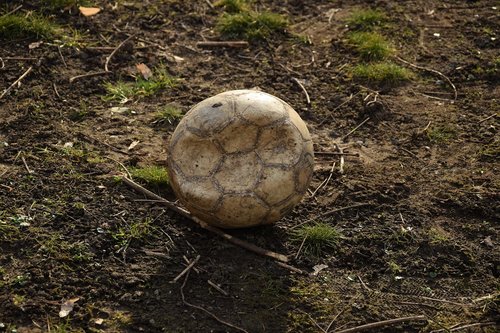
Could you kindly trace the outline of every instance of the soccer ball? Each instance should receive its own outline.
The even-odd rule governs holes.
[[[172,136],[169,148],[168,168],[172,187],[178,199],[192,214],[208,224],[224,228],[240,228],[273,223],[292,210],[306,192],[313,173],[313,144],[307,127],[298,114],[286,103],[280,99],[267,93],[251,90],[235,90],[222,93],[204,100],[192,108],[179,123]]]

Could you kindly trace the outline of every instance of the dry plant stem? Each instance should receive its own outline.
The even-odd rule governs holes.
[[[111,59],[121,47],[123,47],[124,44],[136,36],[134,35],[130,35],[130,36],[120,43],[112,52],[106,59],[105,66],[104,65],[105,71],[105,72],[109,72],[109,70],[108,66]]]
[[[26,169],[29,174],[33,174],[34,173],[29,167],[24,157],[25,156],[21,156],[22,161]]]
[[[394,58],[403,63],[411,67],[421,70],[429,72],[436,74],[441,77],[452,87],[454,94],[454,100],[456,100],[458,96],[458,93],[456,87],[453,83],[447,76],[440,72],[436,70],[423,67],[413,64],[397,56],[394,56]]]
[[[1,69],[5,68],[5,63],[1,57],[0,56],[0,61],[2,65],[0,68]]]
[[[80,75],[75,76],[70,78],[69,81],[71,83],[78,79],[94,76],[109,74],[111,74],[111,72],[109,71],[100,71],[98,72],[93,72]]]
[[[237,48],[247,48],[249,45],[249,43],[245,41],[202,41],[196,43],[196,46],[200,48],[224,47]]]
[[[4,91],[0,96],[0,100],[3,97],[16,85],[25,77],[31,72],[33,67],[31,65],[20,77],[5,90]]]
[[[296,273],[304,275],[308,275],[307,274],[305,271],[301,270],[300,269],[282,262],[276,262],[277,265],[289,270]]]
[[[210,280],[207,280],[207,283],[219,292],[225,296],[229,296],[229,295],[226,291],[221,288],[216,284]]]
[[[369,120],[370,120],[370,117],[368,117],[358,125],[348,133],[342,137],[341,141],[344,142],[345,142],[346,138],[352,134],[363,125]]]
[[[2,17],[10,15],[21,9],[23,6],[24,5],[20,5],[18,6],[12,10],[6,13],[1,16],[0,17]]]
[[[431,333],[449,332],[453,332],[471,328],[476,327],[482,327],[498,325],[494,322],[484,322],[482,323],[477,323],[469,324],[452,328],[446,329],[442,329],[431,331]]]
[[[337,155],[352,156],[359,157],[359,153],[355,153],[337,152],[330,152],[316,151],[315,150],[314,155],[327,155],[325,156],[332,155]]]
[[[191,261],[187,267],[178,275],[170,282],[174,283],[177,282],[179,279],[192,269],[195,264],[197,263],[200,258],[200,255],[198,255],[195,259]]]
[[[217,321],[222,324],[235,329],[241,332],[247,333],[249,332],[244,329],[239,327],[220,319],[216,315],[202,307],[192,304],[186,301],[184,293],[184,288],[187,282],[189,275],[189,271],[188,271],[185,278],[180,290],[181,294],[182,301],[185,305],[199,310],[204,312],[209,315]]]
[[[338,333],[350,333],[359,332],[392,325],[410,321],[427,321],[426,317],[422,315],[418,315],[420,316],[416,316],[404,317],[388,320],[376,322],[355,327],[335,332]]]
[[[335,213],[338,212],[349,209],[369,205],[368,203],[358,203],[360,204],[356,204],[331,210],[312,218],[298,224],[289,228],[289,230],[292,230],[298,227],[311,222],[320,218],[326,217]]]
[[[498,115],[497,114],[496,112],[495,114],[493,114],[479,121],[479,123],[485,122],[486,121]]]
[[[299,256],[304,244],[305,244],[306,238],[307,240],[307,235],[306,235],[300,245],[298,250],[297,251],[296,256],[295,254],[295,258],[296,260]]]
[[[309,95],[307,91],[301,82],[296,78],[292,78],[292,82],[293,80],[296,84],[297,83],[304,93],[306,98],[307,105],[310,105],[311,103],[311,101]]]
[[[107,156],[105,157],[112,161],[120,165],[122,168],[126,173],[129,179],[132,179],[133,178],[128,170],[125,166],[124,164],[117,160],[113,158]]]
[[[122,177],[123,182],[127,185],[151,198],[159,201],[172,210],[189,219],[198,224],[202,228],[218,235],[230,242],[241,247],[258,254],[262,256],[266,256],[282,262],[288,262],[288,257],[282,254],[267,250],[223,232],[221,229],[211,226],[194,216],[188,211],[184,209],[146,189],[126,177]]]

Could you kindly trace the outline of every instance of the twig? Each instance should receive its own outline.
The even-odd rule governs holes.
[[[326,333],[328,333],[330,329],[333,324],[341,314],[345,312],[347,308],[346,307],[344,308],[336,314],[329,324],[326,329],[325,328]]]
[[[340,174],[343,174],[344,172],[344,166],[345,162],[344,155],[342,154],[340,156],[340,161],[339,170]],[[343,152],[343,149],[337,144],[335,144],[336,148],[339,153],[341,153]]]
[[[198,261],[200,259],[200,255],[198,255],[195,259],[191,261],[187,267],[180,273],[170,282],[174,283],[177,282],[180,278],[190,271],[193,267]]]
[[[413,64],[403,59],[398,56],[394,56],[395,59],[408,65],[411,67],[436,74],[441,77],[452,87],[454,94],[454,100],[456,100],[458,96],[458,93],[456,87],[453,83],[447,76],[440,72],[436,70],[423,67]]]
[[[0,68],[1,69],[5,68],[5,64],[4,60],[0,57],[0,61],[2,65]]]
[[[318,328],[323,332],[326,333],[328,332],[320,326],[312,317],[310,314],[300,309],[297,309],[301,312],[307,315],[311,322]]]
[[[309,95],[307,91],[301,82],[296,78],[292,78],[292,82],[293,80],[296,84],[297,83],[304,93],[306,98],[307,105],[310,105],[311,103],[311,101]]]
[[[67,67],[67,64],[61,50],[61,47],[59,46],[58,47],[57,46],[58,52],[60,56],[65,67]]]
[[[219,292],[225,296],[229,296],[229,295],[226,291],[221,288],[216,284],[210,280],[207,280],[207,283]]]
[[[459,306],[468,306],[468,304],[460,303],[447,300],[433,298],[425,296],[420,296],[421,299],[424,299],[438,302],[451,304]]]
[[[6,13],[1,16],[0,17],[2,17],[10,15],[14,13],[23,7],[23,5],[20,5],[18,6],[12,10]]]
[[[20,77],[5,90],[4,91],[0,96],[0,100],[3,97],[16,85],[25,77],[30,73],[33,67],[31,65]]]
[[[478,123],[481,123],[486,121],[498,115],[497,114],[496,112],[495,114],[493,114],[479,121]]]
[[[330,152],[318,151],[314,151],[314,155],[337,155],[352,156],[359,157],[359,153],[355,153],[339,152]]]
[[[434,330],[429,333],[449,332],[453,332],[474,327],[479,327],[492,326],[497,325],[496,322],[485,322],[481,323],[477,323],[469,324],[448,329],[444,328],[445,329]]]
[[[212,10],[213,9],[216,7],[209,1],[211,0],[205,0],[205,1],[209,6]]]
[[[75,76],[70,78],[69,81],[71,83],[78,79],[88,77],[102,75],[107,74],[111,74],[111,72],[107,71],[101,71],[97,72],[92,72],[80,75]]]
[[[105,71],[105,72],[109,72],[109,70],[108,66],[111,59],[121,47],[123,47],[124,44],[130,40],[135,37],[135,35],[131,35],[128,37],[118,45],[106,59],[105,66],[104,65]]]
[[[266,256],[282,262],[288,262],[288,257],[282,254],[267,250],[228,234],[218,228],[209,225],[186,210],[144,188],[126,177],[122,177],[122,181],[127,185],[149,197],[158,200],[170,209],[189,219],[190,219],[204,229],[216,234],[230,242],[236,245],[258,254],[262,256]]]
[[[185,278],[180,290],[182,299],[182,302],[187,306],[197,309],[206,313],[216,320],[217,321],[222,324],[235,329],[241,332],[247,333],[249,332],[244,329],[239,327],[220,319],[216,315],[202,307],[190,303],[186,301],[184,293],[184,288],[187,282],[189,275],[189,270]]]
[[[40,58],[32,57],[5,57],[2,59],[7,60],[37,60]]]
[[[250,44],[246,41],[201,41],[196,43],[196,46],[200,48],[204,48],[204,47],[208,48],[217,47],[221,47],[242,48],[247,48]]]
[[[298,224],[289,228],[289,230],[292,230],[298,227],[313,221],[319,218],[326,217],[335,213],[338,212],[349,209],[369,205],[369,203],[358,203],[360,204],[356,204],[331,210],[312,218]]]
[[[187,264],[189,265],[190,262],[188,258],[184,255],[183,254],[183,259],[186,263]],[[198,268],[194,267],[192,268],[198,275],[200,272],[200,270]]]
[[[304,271],[300,269],[290,265],[286,264],[282,262],[276,262],[277,265],[289,270],[296,273],[304,275],[306,275],[308,274]]]
[[[320,189],[327,186],[329,182],[332,177],[336,162],[333,162],[332,166],[330,170],[329,175],[315,190],[311,195],[311,198],[313,198]],[[341,156],[341,160],[343,157],[344,156]]]
[[[357,276],[359,280],[362,285],[366,290],[371,291],[371,287],[370,289],[364,282],[360,276],[359,275]]]
[[[129,179],[133,179],[133,178],[127,168],[126,168],[124,164],[117,160],[113,158],[107,156],[105,157],[112,161],[118,164],[123,168],[127,175]]]
[[[59,94],[55,81],[53,84],[53,88],[55,93],[58,98],[62,99],[61,95]]]
[[[397,324],[404,322],[413,321],[427,321],[426,317],[422,315],[417,316],[404,317],[393,319],[376,322],[363,325],[347,329],[340,331],[335,332],[337,333],[350,333],[363,331],[376,328]]]
[[[341,138],[341,141],[344,142],[347,138],[347,137],[353,133],[363,125],[369,120],[370,120],[370,117],[368,117],[353,129]]]
[[[33,172],[29,167],[24,157],[25,156],[21,156],[21,159],[26,169],[29,174],[33,174]]]
[[[298,258],[300,253],[307,238],[307,234],[302,241],[300,245],[298,250],[297,251],[296,256],[295,254],[295,259],[297,259]]]

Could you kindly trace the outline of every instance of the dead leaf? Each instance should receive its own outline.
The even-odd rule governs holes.
[[[100,318],[96,318],[94,321],[95,324],[98,325],[102,325],[104,321],[104,319]]]
[[[133,141],[128,148],[129,151],[133,149],[133,148],[137,146],[137,144],[141,141],[137,140],[135,141]]]
[[[318,264],[320,265],[315,265],[313,268],[314,272],[311,274],[315,276],[319,274],[319,272],[320,272],[325,269],[328,268],[328,265],[322,264]]]
[[[33,42],[28,45],[28,48],[31,49],[35,49],[39,47],[43,44],[43,41],[38,41],[40,42]]]
[[[74,304],[81,298],[77,297],[65,301],[61,306],[60,312],[59,313],[59,317],[62,318],[68,316],[69,313],[73,310],[74,306]]]
[[[139,71],[145,80],[147,80],[153,76],[153,74],[149,67],[143,63],[139,63],[141,64],[136,64],[136,67],[138,71]]]
[[[96,7],[84,7],[80,6],[79,9],[80,13],[86,17],[95,15],[101,11],[101,9]]]
[[[490,247],[494,247],[494,245],[492,241],[491,236],[487,236],[483,241],[486,245]]]

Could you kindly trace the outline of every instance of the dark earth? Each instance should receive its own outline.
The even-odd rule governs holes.
[[[251,40],[248,47],[199,47],[196,42],[229,40],[215,28],[224,9],[204,0],[188,1],[167,0],[121,1],[88,1],[86,5],[103,9],[96,15],[84,17],[75,4],[55,9],[33,1],[1,1],[0,16],[13,10],[20,15],[43,15],[62,27],[64,35],[48,38],[34,36],[0,37],[0,94],[31,67],[27,75],[0,99],[0,332],[335,332],[385,320],[421,316],[370,330],[374,332],[497,332],[500,323],[499,152],[499,1],[363,1],[317,0],[255,1],[250,6],[287,16],[289,27],[262,40]],[[235,246],[133,190],[118,179],[128,168],[166,164],[167,142],[177,122],[156,121],[155,114],[168,104],[185,112],[201,100],[227,90],[257,88],[281,98],[294,107],[308,125],[318,152],[347,152],[341,164],[340,155],[318,153],[310,191],[292,213],[274,225],[227,232],[266,249],[288,255],[290,264],[306,274],[282,267],[273,260]],[[412,78],[404,84],[384,85],[356,80],[351,71],[362,60],[346,39],[351,28],[346,21],[353,12],[368,8],[379,9],[388,19],[378,30],[391,41],[396,51],[391,61],[412,71]],[[123,103],[103,100],[105,82],[134,82],[139,62],[153,69],[163,64],[177,85]],[[314,255],[300,250],[301,242],[294,239],[292,227],[333,209],[341,209],[320,219],[341,233],[339,244]],[[174,199],[168,186],[142,185],[167,198]],[[198,254],[200,258],[188,275],[172,282]],[[108,64],[110,72],[69,80],[78,75],[104,71],[107,57],[116,49]],[[67,300],[74,304],[62,318],[59,312]],[[298,80],[308,92],[312,103],[308,104]],[[331,179],[314,194],[314,190],[332,174]],[[120,43],[132,36],[119,50]]]

